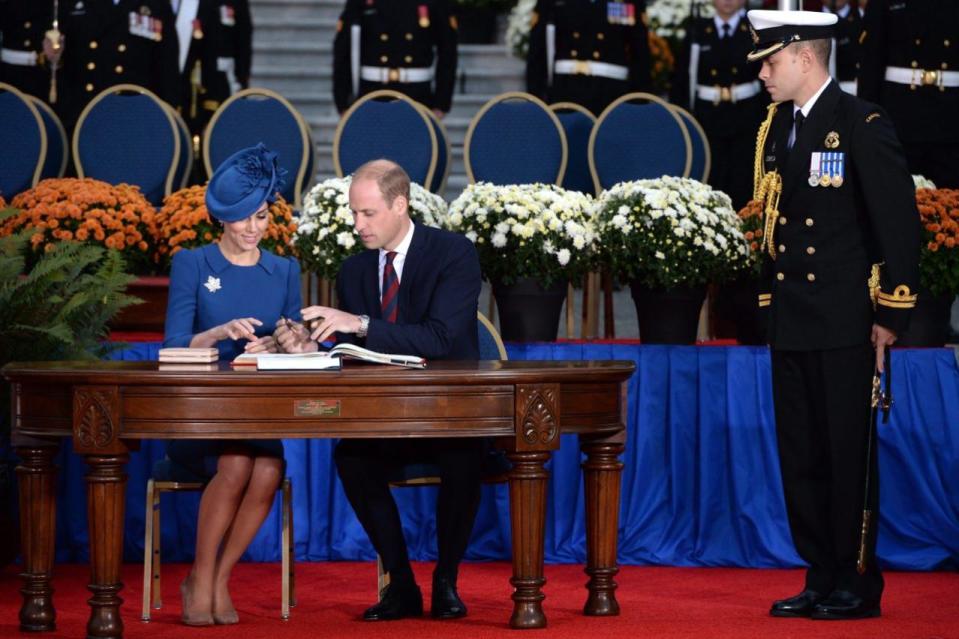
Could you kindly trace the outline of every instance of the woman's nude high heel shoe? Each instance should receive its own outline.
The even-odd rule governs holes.
[[[192,589],[187,582],[192,580],[188,577],[180,584],[180,588],[182,603],[182,610],[181,619],[184,624],[190,626],[208,626],[214,624],[213,614],[209,612],[204,614],[200,613],[189,614],[187,610],[191,607],[192,601]]]

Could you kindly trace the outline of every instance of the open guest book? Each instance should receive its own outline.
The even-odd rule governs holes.
[[[416,356],[381,353],[343,342],[324,352],[283,354],[272,353],[250,354],[245,353],[238,356],[231,362],[234,367],[256,366],[257,370],[322,370],[327,369],[340,370],[342,357],[378,364],[383,364],[411,368],[426,368],[426,359]]]

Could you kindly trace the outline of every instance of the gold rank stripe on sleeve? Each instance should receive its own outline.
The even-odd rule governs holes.
[[[758,307],[767,307],[771,305],[772,297],[771,292],[766,294],[758,294]]]
[[[912,294],[908,285],[901,284],[896,287],[892,294],[885,293],[880,290],[878,293],[878,305],[886,307],[900,309],[910,309],[915,307],[917,298],[917,294]]]

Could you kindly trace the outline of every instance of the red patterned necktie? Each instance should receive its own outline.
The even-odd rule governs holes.
[[[382,281],[382,293],[381,302],[382,318],[389,322],[394,323],[396,322],[398,310],[398,297],[399,281],[393,266],[393,262],[397,252],[390,252],[386,253],[386,261],[383,272]]]

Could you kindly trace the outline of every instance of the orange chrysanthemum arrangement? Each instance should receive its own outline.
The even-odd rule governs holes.
[[[657,93],[664,94],[669,91],[670,81],[675,64],[675,60],[668,41],[651,29],[648,33],[648,41],[651,58],[651,78],[654,89]]]
[[[182,248],[195,248],[209,243],[219,238],[222,232],[222,226],[211,218],[205,205],[205,186],[193,186],[176,191],[164,199],[163,208],[157,213],[160,240],[158,250],[162,264],[168,268],[173,255]],[[293,234],[296,228],[291,207],[280,195],[269,208],[271,220],[260,246],[279,255],[293,255]]]
[[[57,241],[80,241],[118,250],[124,257],[127,268],[131,273],[145,275],[155,272],[157,227],[155,209],[140,192],[138,187],[125,184],[113,185],[89,178],[52,178],[41,181],[34,187],[15,196],[9,205],[20,211],[0,224],[0,236],[10,235],[27,228],[35,230],[29,243],[33,253],[52,250]]]
[[[922,284],[933,294],[959,294],[959,190],[951,189],[935,189],[921,188],[916,191],[917,205],[923,227],[923,243],[920,256],[920,271]]]
[[[750,247],[750,258],[751,270],[758,276],[760,272],[763,240],[763,207],[761,202],[757,200],[750,200],[738,213],[741,223],[741,229]]]

